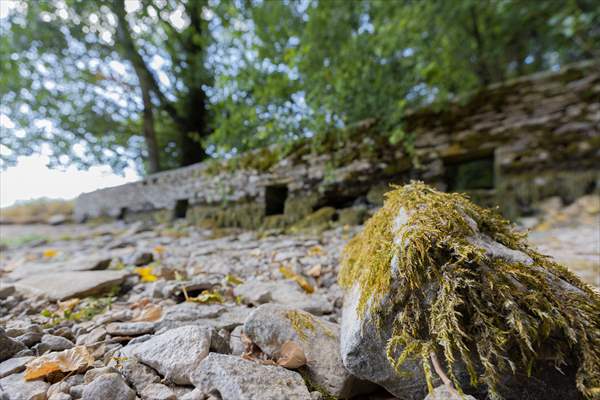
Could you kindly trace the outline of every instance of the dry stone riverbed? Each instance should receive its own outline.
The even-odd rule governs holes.
[[[337,283],[340,253],[348,239],[359,231],[360,227],[337,226],[325,231],[290,235],[275,232],[213,231],[181,224],[153,226],[141,224],[112,223],[100,225],[24,226],[0,226],[3,246],[0,262],[0,400],[43,399],[60,400],[79,399],[225,399],[320,399],[327,398],[394,399],[385,390],[351,376],[342,365],[339,347],[339,327],[344,294]],[[532,244],[571,268],[591,285],[600,285],[600,220],[594,197],[571,211],[549,206],[544,216],[523,223],[535,228],[531,235]],[[443,386],[427,398],[452,398]]]

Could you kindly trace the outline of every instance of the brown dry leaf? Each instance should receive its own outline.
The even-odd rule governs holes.
[[[130,308],[134,309],[137,308],[143,308],[150,304],[151,304],[151,302],[149,298],[145,297],[136,302],[131,305]]]
[[[277,361],[277,364],[285,368],[290,369],[296,369],[307,364],[307,360],[304,352],[300,346],[296,343],[289,340],[284,342],[280,350],[280,356]]]
[[[290,269],[282,265],[279,270],[285,278],[295,281],[305,292],[309,293],[313,293],[315,290],[313,286],[303,277],[295,273]]]
[[[131,320],[133,322],[151,322],[158,321],[162,316],[162,307],[159,305],[150,304],[141,310],[141,311],[136,317]]]
[[[24,376],[25,380],[31,380],[44,377],[54,372],[60,371],[66,373],[90,367],[93,363],[94,359],[90,354],[85,346],[77,346],[70,349],[59,352],[50,353],[40,356],[26,364],[26,370]]]
[[[316,264],[307,271],[307,274],[312,277],[316,278],[320,277],[322,272],[322,268],[321,264]]]

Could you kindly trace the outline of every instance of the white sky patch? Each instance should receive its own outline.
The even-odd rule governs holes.
[[[14,124],[10,118],[6,115],[4,114],[0,114],[0,126],[10,129],[14,128],[15,125]]]
[[[180,32],[188,26],[190,21],[185,12],[185,9],[183,5],[179,5],[170,15],[169,20],[174,27]]]
[[[126,72],[126,68],[124,64],[118,61],[114,60],[113,60],[109,62],[109,66],[120,75],[125,75],[127,71]]]
[[[127,13],[132,13],[138,11],[142,6],[141,2],[138,0],[126,0],[125,3],[125,9]]]
[[[70,167],[65,170],[49,169],[47,166],[48,158],[39,154],[26,157],[19,157],[17,165],[0,172],[0,207],[9,206],[20,200],[30,200],[43,197],[59,199],[72,199],[83,193],[106,187],[118,185],[138,180],[139,176],[133,168],[126,169],[124,177],[112,173],[108,166],[95,166],[85,170],[78,170],[74,167]]]
[[[8,17],[10,11],[14,9],[19,7],[21,2],[23,1],[15,0],[0,0],[0,19]]]

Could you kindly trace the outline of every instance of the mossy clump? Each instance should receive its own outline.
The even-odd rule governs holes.
[[[306,216],[302,219],[294,224],[289,229],[291,233],[294,233],[306,230],[311,230],[317,232],[329,228],[330,224],[337,212],[336,208],[330,207],[323,207]]]
[[[491,397],[500,398],[496,389],[502,375],[508,372],[524,371],[529,375],[543,347],[552,341],[554,361],[557,369],[573,356],[577,361],[576,386],[586,396],[590,398],[600,395],[600,295],[563,267],[530,248],[526,241],[526,235],[515,232],[511,224],[494,211],[474,205],[465,195],[441,193],[417,181],[386,193],[385,205],[366,224],[364,230],[349,242],[344,252],[339,278],[340,285],[347,289],[359,284],[358,314],[363,317],[368,310],[378,325],[384,320],[393,320],[392,332],[386,348],[389,361],[399,373],[406,359],[422,359],[424,371],[431,389],[431,367],[429,361],[432,354],[444,355],[449,375],[459,389],[460,387],[452,368],[464,365],[469,373],[472,385],[485,384]],[[494,257],[484,247],[485,242],[474,238],[493,240],[508,249],[519,251],[522,257]]]
[[[305,342],[308,340],[308,336],[307,332],[314,332],[318,324],[324,334],[331,337],[335,337],[334,332],[317,319],[307,312],[296,310],[289,310],[286,314],[287,319],[291,322],[292,328],[297,334],[300,339]]]
[[[317,392],[321,393],[323,400],[338,400],[338,398],[332,395],[324,388],[316,383],[310,378],[310,374],[305,365],[297,370],[302,377],[309,392]]]
[[[295,310],[291,310],[286,313],[286,315],[292,326],[292,327],[302,341],[306,341],[308,338],[306,331],[314,332],[315,328],[315,321],[313,317],[308,313]]]

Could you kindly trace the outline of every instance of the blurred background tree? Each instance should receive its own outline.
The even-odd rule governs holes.
[[[198,162],[208,156],[230,155],[253,148],[312,136],[317,144],[326,132],[369,118],[377,118],[380,132],[395,143],[412,139],[401,127],[405,109],[435,103],[465,95],[484,85],[543,70],[556,69],[569,62],[599,57],[600,11],[595,0],[538,1],[498,0],[417,1],[399,0],[312,1],[218,0],[45,0],[16,2],[2,21],[0,79],[0,113],[9,119],[12,127],[0,139],[4,167],[23,155],[46,150],[54,165],[110,164],[116,172],[133,163],[147,173]]]

